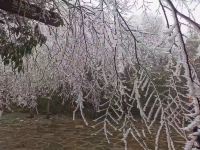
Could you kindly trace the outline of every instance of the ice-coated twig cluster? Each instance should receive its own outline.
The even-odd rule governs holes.
[[[28,20],[30,26],[39,30],[34,29],[34,34],[38,33],[47,37],[47,41],[40,43],[42,45],[35,45],[31,51],[31,55],[25,55],[21,61],[23,62],[23,72],[16,72],[13,68],[15,62],[11,59],[11,64],[6,66],[3,65],[4,55],[1,59],[0,70],[0,113],[6,110],[13,111],[11,106],[16,105],[20,107],[32,109],[37,109],[38,101],[38,97],[45,97],[52,101],[54,93],[61,97],[63,103],[69,103],[73,109],[73,120],[79,114],[86,125],[89,125],[86,112],[91,110],[95,115],[94,124],[93,126],[96,130],[95,135],[103,133],[108,142],[112,142],[111,137],[120,134],[125,145],[126,150],[131,146],[130,138],[134,139],[142,149],[148,150],[151,149],[159,150],[164,145],[171,150],[177,149],[175,134],[179,136],[182,140],[188,141],[185,146],[185,150],[191,150],[196,143],[197,136],[199,136],[200,121],[199,94],[200,89],[198,64],[194,62],[199,60],[195,55],[195,61],[188,52],[187,41],[188,37],[184,35],[183,26],[186,26],[195,33],[199,34],[199,25],[192,17],[192,9],[189,9],[190,4],[183,0],[176,1],[168,0],[158,0],[159,5],[158,12],[162,13],[165,19],[164,21],[161,14],[157,17],[148,16],[149,2],[145,1],[139,2],[140,1],[117,0],[89,0],[91,1],[79,0],[70,1],[64,0],[53,0],[43,1],[35,0],[29,2],[41,4],[44,7],[57,11],[63,19],[64,25],[58,28],[48,27],[41,23]],[[2,42],[1,36],[6,34],[10,43],[14,42],[18,45],[24,42],[16,40],[22,33],[18,35],[13,35],[9,31],[9,27],[16,27],[21,25],[27,19],[16,17],[11,15],[12,21],[2,15],[0,10],[0,17],[9,22],[0,26],[0,42]],[[143,20],[131,15],[138,8],[144,10]],[[188,16],[179,10],[178,3],[189,12]],[[199,2],[192,1],[193,5],[198,6]],[[163,145],[162,138],[166,139]],[[40,15],[45,16],[45,11]],[[154,143],[153,147],[150,143],[150,141]],[[6,55],[9,59],[11,55]],[[198,129],[193,132],[196,127]]]

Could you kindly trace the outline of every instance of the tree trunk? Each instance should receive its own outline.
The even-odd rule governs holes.
[[[0,109],[0,119],[2,116],[3,112],[4,111]]]
[[[36,20],[40,22],[42,22],[48,25],[51,25],[57,27],[63,24],[63,21],[59,14],[45,9],[40,8],[40,7],[35,4],[31,4],[23,0],[0,0],[0,9],[15,14],[19,14],[17,15],[22,16],[31,19]]]
[[[50,117],[50,98],[48,98],[47,105],[47,112],[46,119],[49,119]]]

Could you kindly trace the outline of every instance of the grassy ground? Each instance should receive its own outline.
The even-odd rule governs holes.
[[[47,120],[45,115],[39,115],[32,118],[26,118],[30,115],[26,113],[11,113],[7,114],[4,114],[0,120],[0,150],[124,150],[124,145],[121,140],[122,136],[118,133],[114,133],[114,136],[110,138],[112,144],[108,144],[103,134],[99,134],[95,136],[91,134],[97,131],[90,127],[85,126],[82,120],[78,119],[73,121],[71,116],[57,115],[53,116]],[[132,138],[129,141],[129,150],[143,150]],[[163,137],[161,137],[162,144],[160,150],[169,150],[166,147],[166,139]],[[155,143],[149,139],[148,143],[153,147]],[[180,147],[177,149],[182,149],[183,143],[176,143]],[[94,124],[90,121],[89,121],[90,125]]]

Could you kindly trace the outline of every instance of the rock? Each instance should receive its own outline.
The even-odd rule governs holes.
[[[34,118],[34,114],[29,114],[31,115],[27,116],[27,118],[32,118],[30,119]]]
[[[82,125],[75,125],[76,130],[77,129],[81,129],[85,127]]]
[[[48,146],[43,150],[63,150],[64,149],[63,146],[58,143],[49,143]]]

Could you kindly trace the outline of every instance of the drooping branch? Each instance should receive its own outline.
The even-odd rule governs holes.
[[[171,8],[173,12],[175,20],[177,27],[178,32],[180,36],[180,41],[182,45],[182,47],[184,52],[187,65],[189,73],[189,77],[192,82],[193,82],[193,80],[191,68],[189,60],[189,58],[186,48],[182,33],[181,28],[179,22],[179,20],[177,16],[177,11],[174,5],[171,1],[172,0],[167,0],[167,1]]]
[[[167,24],[168,29],[169,27],[169,23],[166,12],[164,8],[164,5],[163,5],[161,0],[159,0],[159,3],[161,7],[164,14],[165,19]]]
[[[22,16],[31,19],[36,20],[43,23],[57,27],[63,24],[63,21],[59,14],[52,11],[46,10],[48,9],[43,9],[38,6],[35,4],[31,4],[23,0],[0,0],[0,9],[1,9],[10,13],[17,14],[20,16]]]
[[[128,29],[128,30],[133,38],[134,40],[135,46],[134,44],[135,55],[138,65],[140,65],[139,58],[138,57],[137,46],[137,42],[138,42],[136,38],[130,28],[128,24],[124,18],[121,14],[117,8],[116,10],[122,20],[125,24]]]
[[[200,31],[200,24],[196,22],[189,17],[185,15],[176,9],[173,3],[170,1],[171,4],[170,5],[174,7],[172,9],[166,6],[162,5],[161,0],[160,3],[162,7],[163,10],[163,7],[167,8],[168,10],[173,11],[179,16],[186,20],[188,22],[194,27],[198,30]],[[165,14],[165,11],[164,12]]]

